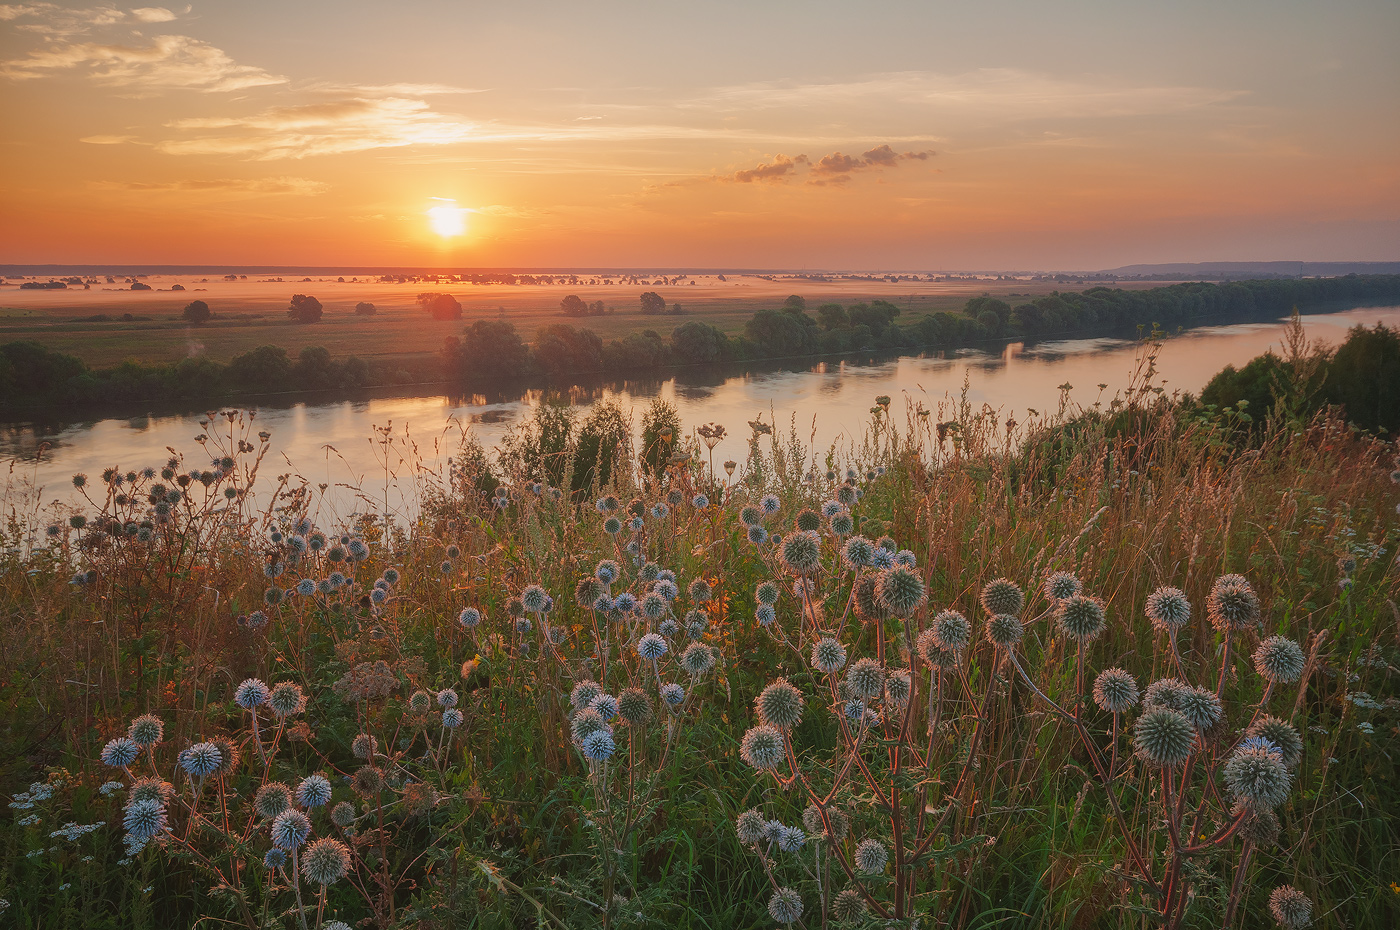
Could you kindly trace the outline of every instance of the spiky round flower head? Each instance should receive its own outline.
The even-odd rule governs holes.
[[[884,872],[888,859],[888,850],[876,839],[866,839],[858,845],[855,853],[854,860],[857,869],[866,875],[875,875]]]
[[[448,688],[438,692],[436,696],[436,700],[439,706],[445,708],[455,707],[460,699],[454,689]]]
[[[701,643],[696,642],[690,644],[681,655],[681,664],[684,669],[693,676],[699,676],[710,670],[714,664],[714,657],[709,647]]]
[[[837,513],[830,518],[829,525],[831,532],[839,536],[848,536],[854,532],[855,527],[854,520],[851,514],[844,511]]]
[[[275,715],[280,718],[284,718],[300,712],[304,709],[306,699],[300,687],[296,683],[284,681],[273,686],[268,699],[268,705]]]
[[[785,749],[783,733],[772,725],[762,724],[748,730],[741,741],[740,754],[743,760],[752,767],[759,770],[775,769],[783,760]]]
[[[1240,801],[1236,801],[1232,811],[1233,815],[1243,817],[1239,830],[1240,837],[1256,847],[1269,848],[1276,844],[1280,830],[1279,820],[1274,811],[1267,808],[1252,809]]]
[[[1061,603],[1057,612],[1058,627],[1063,634],[1079,642],[1088,642],[1100,635],[1106,627],[1105,611],[1102,603],[1094,598],[1078,595],[1074,595]]]
[[[767,627],[776,621],[776,612],[773,606],[766,604],[759,604],[755,610],[755,620],[760,626]]]
[[[664,615],[667,609],[666,599],[659,593],[654,592],[645,595],[640,602],[641,613],[648,618],[654,620],[658,619]]]
[[[580,746],[583,755],[592,762],[605,762],[617,751],[612,734],[606,730],[596,730],[583,739]]]
[[[653,586],[653,592],[661,596],[668,602],[674,602],[679,595],[679,588],[672,579],[660,578]]]
[[[911,676],[907,670],[897,669],[889,674],[886,681],[886,698],[898,705],[903,706],[909,699],[912,688]]]
[[[383,774],[380,769],[372,765],[365,765],[357,769],[352,779],[352,786],[356,793],[363,797],[369,798],[374,796],[383,790],[385,784]]]
[[[764,527],[755,525],[747,528],[746,535],[749,542],[755,545],[761,545],[767,541],[769,537],[767,531]]]
[[[1093,686],[1093,696],[1096,703],[1104,712],[1115,714],[1121,714],[1136,704],[1139,697],[1139,689],[1136,681],[1130,673],[1121,668],[1111,668],[1098,673]]]
[[[797,516],[795,520],[795,528],[800,532],[815,532],[820,529],[822,519],[820,514],[810,509],[803,509]]]
[[[607,723],[599,712],[590,705],[575,712],[570,722],[572,737],[576,742],[580,742],[595,731],[609,729]]]
[[[526,587],[520,595],[521,604],[527,612],[538,614],[544,612],[548,597],[547,592],[539,585],[533,584]]]
[[[515,620],[514,628],[517,633],[524,634],[530,633],[533,628],[533,623],[528,617],[520,617]]]
[[[606,722],[611,721],[618,716],[618,698],[608,694],[600,694],[589,704],[590,708],[597,712],[600,717]]]
[[[695,578],[688,587],[687,593],[691,601],[695,603],[705,603],[709,601],[712,595],[712,589],[708,582],[701,578]]]
[[[1215,628],[1222,633],[1253,628],[1260,623],[1260,602],[1255,592],[1243,576],[1236,574],[1227,574],[1216,580],[1207,599],[1208,617]]]
[[[821,839],[825,832],[825,828],[820,809],[815,805],[809,804],[802,813],[802,823],[807,833],[817,839]]]
[[[1200,686],[1181,692],[1178,703],[1178,709],[1198,730],[1207,730],[1214,726],[1224,713],[1222,703],[1213,691]]]
[[[767,836],[767,823],[757,809],[751,809],[741,813],[736,820],[736,833],[739,841],[745,845],[754,845],[765,840]]]
[[[329,802],[332,791],[330,783],[325,776],[318,774],[312,774],[303,779],[296,789],[295,795],[297,803],[302,807],[309,808],[321,807]]]
[[[805,844],[807,838],[805,833],[802,829],[795,826],[784,826],[781,830],[777,842],[779,848],[784,852],[793,853],[800,851]]]
[[[585,576],[578,581],[575,587],[574,597],[577,604],[585,608],[589,607],[605,593],[605,583],[593,576]]]
[[[916,641],[916,651],[932,669],[939,669],[953,667],[957,661],[958,655],[956,651],[944,648],[934,629],[927,629],[921,633]]]
[[[270,695],[270,691],[265,683],[255,677],[243,681],[236,689],[234,699],[236,704],[246,710],[251,710],[266,703]]]
[[[746,526],[751,527],[759,524],[763,517],[762,513],[759,508],[752,505],[747,505],[740,510],[740,520]]]
[[[787,887],[782,887],[774,892],[768,904],[768,910],[772,918],[780,924],[791,924],[799,919],[803,911],[803,903],[800,894],[796,891]]]
[[[570,703],[575,710],[589,706],[595,698],[604,693],[601,686],[592,680],[582,680],[575,685],[570,694]]]
[[[201,742],[193,745],[181,754],[180,765],[192,778],[204,778],[211,774],[221,766],[222,756],[215,744],[208,742]]]
[[[793,575],[805,576],[814,572],[820,564],[820,545],[815,535],[804,532],[796,532],[785,537],[780,547],[780,559],[785,569]]]
[[[622,531],[622,524],[619,518],[615,516],[609,516],[604,520],[603,527],[604,531],[609,535],[616,535]]]
[[[1311,925],[1313,904],[1307,896],[1289,884],[1277,887],[1270,895],[1269,908],[1271,914],[1284,930],[1301,930]]]
[[[877,588],[877,596],[893,616],[903,618],[910,616],[923,604],[926,597],[926,590],[924,582],[914,570],[900,565],[883,571],[878,577]]]
[[[1303,745],[1299,733],[1289,722],[1271,715],[1266,715],[1255,721],[1246,731],[1247,737],[1264,739],[1276,747],[1285,766],[1291,769],[1295,768],[1301,760]]]
[[[1044,591],[1048,599],[1054,602],[1059,602],[1082,593],[1082,584],[1074,574],[1064,571],[1048,574],[1044,584]]]
[[[301,870],[304,877],[315,885],[328,886],[343,877],[349,870],[351,863],[349,849],[342,843],[332,838],[322,838],[311,844],[307,849],[301,860]]]
[[[174,786],[159,777],[144,777],[134,781],[130,788],[128,795],[128,802],[132,802],[146,800],[155,801],[163,805],[169,801],[175,794]]]
[[[844,667],[847,659],[847,653],[845,647],[835,639],[827,637],[816,642],[812,647],[811,662],[814,668],[825,674],[832,674]]]
[[[160,718],[152,714],[146,714],[135,718],[129,726],[128,737],[139,746],[143,748],[149,748],[163,741],[163,723]]]
[[[1223,767],[1223,774],[1227,785],[1236,799],[1251,809],[1274,809],[1286,800],[1292,784],[1292,774],[1284,763],[1280,752],[1271,744],[1257,738],[1249,740],[1237,747]]]
[[[1255,668],[1261,676],[1271,683],[1286,684],[1298,681],[1302,675],[1305,665],[1305,657],[1299,645],[1290,639],[1276,635],[1265,639],[1257,648],[1253,657]]]
[[[853,569],[872,565],[875,547],[871,541],[863,536],[853,536],[846,540],[841,549],[841,555],[842,563],[849,569]]]
[[[871,562],[871,567],[883,570],[894,566],[893,552],[883,546],[878,546],[872,551]]]
[[[659,660],[666,652],[668,647],[663,637],[655,633],[649,633],[640,638],[636,646],[637,654],[642,658],[649,661]]]
[[[802,693],[784,678],[779,678],[765,688],[757,699],[755,706],[763,723],[781,730],[789,730],[797,725],[802,718],[804,703]]]
[[[1174,634],[1181,629],[1189,622],[1191,614],[1191,605],[1184,592],[1177,587],[1166,586],[1157,588],[1147,599],[1144,612],[1156,631]]]
[[[761,499],[759,505],[765,515],[770,516],[778,512],[780,508],[780,500],[776,495],[768,494]]]
[[[408,705],[411,712],[419,714],[425,713],[432,707],[432,696],[426,691],[420,689],[412,694],[409,700]]]
[[[265,819],[272,819],[292,807],[292,793],[289,787],[279,782],[269,782],[258,788],[254,800],[254,810],[261,817]]]
[[[129,801],[125,809],[123,825],[128,834],[135,840],[148,840],[167,829],[167,817],[164,805],[157,801],[148,799]]]
[[[286,853],[282,850],[273,846],[266,853],[263,860],[264,866],[270,870],[274,870],[283,868],[287,861]]]
[[[377,605],[385,603],[388,600],[389,592],[387,588],[374,588],[370,593],[371,602]]]
[[[336,804],[331,810],[330,817],[333,823],[342,829],[348,828],[355,821],[356,817],[354,806],[345,800]]]
[[[630,687],[622,691],[618,698],[618,714],[631,725],[638,725],[645,723],[651,716],[652,710],[649,700],[644,692],[640,688]]]
[[[992,617],[986,628],[987,639],[995,645],[1009,650],[1014,648],[1021,640],[1023,633],[1023,628],[1021,622],[1016,616],[1009,614],[1000,614]]]
[[[302,578],[295,587],[296,594],[307,597],[311,596],[316,593],[316,583],[314,579],[306,578]]]
[[[684,687],[677,683],[671,682],[663,685],[659,688],[659,692],[662,699],[670,706],[679,706],[684,702],[686,694]]]
[[[848,888],[843,890],[837,895],[832,904],[832,915],[838,922],[847,923],[855,923],[865,916],[867,907],[865,900],[856,888]]]
[[[101,751],[100,760],[106,765],[119,768],[126,768],[136,759],[140,752],[140,748],[134,741],[127,737],[118,737],[108,742]]]
[[[996,578],[983,587],[980,600],[984,609],[993,616],[1005,615],[1018,616],[1023,609],[1025,601],[1024,594],[1017,584],[1005,578]]]
[[[964,615],[954,610],[945,610],[934,616],[930,629],[941,649],[949,651],[961,651],[967,648],[970,643],[971,633],[970,624]]]
[[[277,815],[273,820],[269,830],[271,842],[279,848],[290,851],[299,847],[306,841],[311,831],[311,822],[302,812],[290,808]]]
[[[1168,678],[1156,681],[1150,684],[1143,695],[1143,703],[1146,708],[1159,707],[1174,710],[1180,710],[1184,698],[1192,689],[1177,678]]]
[[[1177,711],[1159,707],[1148,710],[1139,717],[1134,726],[1133,743],[1138,757],[1148,764],[1157,767],[1179,767],[1187,760],[1195,744],[1196,729],[1188,718]]]
[[[884,690],[885,672],[881,665],[873,658],[862,658],[853,663],[848,670],[845,680],[850,693],[855,697],[872,698],[880,695]]]
[[[878,595],[879,585],[879,575],[874,573],[865,573],[855,583],[854,604],[857,615],[868,622],[883,620],[889,618],[889,611],[884,602]]]

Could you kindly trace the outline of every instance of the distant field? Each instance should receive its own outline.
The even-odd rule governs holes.
[[[1093,284],[1008,281],[901,282],[800,280],[734,276],[724,283],[711,276],[695,276],[695,283],[672,286],[632,285],[495,285],[353,282],[324,278],[308,281],[211,281],[187,276],[151,276],[145,280],[156,290],[131,292],[112,285],[51,291],[21,290],[12,283],[0,289],[0,342],[30,340],[79,357],[93,367],[107,367],[129,360],[155,364],[203,354],[221,361],[264,344],[280,345],[293,354],[308,345],[325,346],[337,359],[351,355],[386,363],[411,361],[439,351],[445,338],[459,333],[475,319],[503,317],[513,323],[528,342],[541,326],[562,322],[591,329],[607,340],[651,328],[664,336],[685,320],[698,319],[736,335],[756,310],[779,305],[790,293],[804,296],[810,310],[825,302],[848,304],[879,298],[897,304],[908,318],[939,310],[959,310],[972,295],[1039,295],[1055,290],[1080,290]],[[414,298],[423,291],[448,291],[464,305],[462,321],[435,322],[417,307]],[[312,294],[326,309],[321,323],[298,326],[285,317],[289,299],[295,293]],[[649,316],[639,313],[639,295],[648,289],[685,308],[686,316]],[[591,303],[600,300],[614,313],[570,319],[559,312],[559,301],[572,293]],[[216,316],[209,324],[192,328],[179,319],[185,304],[198,298],[207,301]],[[352,311],[359,301],[375,303],[378,313],[361,317]],[[1139,290],[1158,285],[1144,280],[1121,286]],[[100,313],[115,318],[105,323],[83,320]],[[174,284],[184,285],[185,291],[168,290]]]

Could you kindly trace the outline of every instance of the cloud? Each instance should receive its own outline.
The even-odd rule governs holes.
[[[54,38],[89,33],[95,28],[128,23],[148,24],[173,21],[177,15],[166,8],[156,7],[137,8],[127,12],[108,5],[96,7],[72,9],[47,2],[0,5],[0,21],[21,21],[13,28],[17,31]]]
[[[29,57],[0,63],[0,75],[15,80],[29,80],[69,71],[82,71],[100,83],[123,88],[167,88],[222,92],[286,83],[286,78],[270,74],[261,68],[237,64],[222,50],[190,37],[174,35],[156,36],[148,47],[140,47],[92,42],[62,43],[31,53]]]
[[[801,154],[793,158],[778,154],[771,163],[761,163],[754,168],[741,170],[725,179],[741,183],[747,183],[769,181],[780,181],[801,166],[809,163],[807,156]]]
[[[140,192],[214,193],[242,193],[258,195],[294,194],[301,195],[317,195],[329,189],[328,184],[304,178],[283,176],[257,179],[222,178],[218,179],[193,179],[174,181],[148,182],[133,181],[109,182],[95,182],[92,186],[101,189]]]
[[[166,125],[178,131],[200,133],[197,137],[166,140],[157,144],[157,150],[174,155],[222,154],[243,156],[263,161],[418,145],[439,145],[471,141],[474,125],[433,111],[425,101],[402,97],[379,98],[354,98],[295,106],[273,107],[251,116],[180,119]]]
[[[94,135],[80,138],[79,142],[98,145],[113,145],[126,143],[134,141],[137,137],[130,135]]]
[[[849,180],[851,173],[872,168],[897,168],[901,161],[912,160],[925,161],[936,153],[931,150],[898,153],[886,143],[864,152],[860,157],[849,156],[838,152],[825,156],[813,165],[809,182],[814,184],[843,183]]]
[[[146,8],[136,8],[131,10],[132,17],[139,22],[148,23],[155,23],[168,22],[175,19],[176,15],[168,9],[157,7],[150,7]]]

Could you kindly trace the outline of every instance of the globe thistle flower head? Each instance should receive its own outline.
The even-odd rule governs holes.
[[[1301,678],[1306,662],[1303,652],[1297,643],[1285,637],[1276,635],[1265,639],[1258,647],[1253,656],[1254,665],[1259,674],[1268,682],[1278,684],[1286,684],[1296,682]]]
[[[704,493],[697,493],[691,500],[692,507],[697,510],[703,510],[709,507],[709,499]]]
[[[215,772],[222,763],[222,756],[217,746],[209,742],[201,742],[193,745],[181,753],[180,766],[193,778],[204,778]]]
[[[661,594],[653,592],[646,595],[641,600],[640,607],[641,613],[649,619],[656,620],[665,615],[668,606],[666,600]]]
[[[618,699],[610,694],[604,694],[597,695],[589,705],[605,721],[609,721],[618,716]]]
[[[1223,633],[1253,628],[1259,625],[1261,611],[1259,599],[1251,586],[1243,576],[1236,574],[1227,574],[1217,579],[1207,599],[1208,616],[1212,624],[1218,631]]]
[[[816,839],[821,839],[825,832],[825,827],[820,810],[816,805],[810,804],[802,812],[802,820],[803,826],[808,834]]]
[[[299,685],[292,682],[283,681],[273,686],[268,699],[268,705],[275,715],[280,718],[285,718],[300,712],[304,709],[306,699]]]
[[[1269,898],[1269,909],[1271,914],[1284,930],[1301,930],[1311,925],[1313,904],[1307,896],[1292,886],[1284,885],[1274,889]]]
[[[912,681],[908,670],[899,669],[890,673],[887,678],[885,691],[887,699],[897,705],[902,706],[908,702],[912,689]]]
[[[595,577],[587,576],[580,579],[575,586],[574,597],[576,603],[580,606],[587,608],[594,604],[600,597],[604,596],[606,589],[604,582]]]
[[[684,702],[686,694],[684,687],[677,683],[671,682],[662,685],[659,690],[661,698],[669,705],[674,707],[680,705]]]
[[[752,505],[749,505],[742,508],[740,512],[740,521],[747,527],[751,527],[759,524],[762,520],[763,516],[760,509]]]
[[[533,628],[533,622],[528,618],[523,616],[516,619],[514,624],[514,628],[517,633],[524,634],[530,633]]]
[[[836,489],[836,499],[845,506],[850,507],[854,505],[859,498],[856,487],[850,484],[843,484]]]
[[[369,548],[367,544],[359,539],[351,539],[347,547],[350,557],[356,561],[364,562],[369,556]]]
[[[762,498],[759,505],[765,515],[770,516],[778,512],[781,506],[778,496],[769,493]]]
[[[128,737],[142,748],[149,748],[163,741],[163,723],[160,718],[152,714],[144,714],[134,719],[128,728]]]
[[[841,549],[841,559],[846,568],[853,569],[870,566],[872,564],[875,547],[871,541],[863,536],[852,536],[846,540]]]
[[[658,519],[664,519],[669,513],[669,509],[666,503],[658,502],[650,508],[651,517]]]
[[[373,797],[384,789],[384,778],[381,770],[372,765],[365,765],[357,769],[352,779],[352,786],[356,793],[367,798]]]
[[[597,731],[609,729],[606,722],[597,710],[590,706],[576,711],[570,722],[572,738],[580,743],[588,736]]]
[[[853,888],[848,888],[843,890],[837,895],[832,904],[832,915],[839,922],[851,924],[855,923],[865,916],[867,908],[866,902],[857,889]]]
[[[1178,709],[1197,729],[1203,731],[1211,728],[1219,721],[1223,713],[1222,703],[1213,691],[1200,686],[1184,691],[1179,696]]]
[[[1280,830],[1280,822],[1273,810],[1266,808],[1252,809],[1237,801],[1234,806],[1232,813],[1237,816],[1244,815],[1239,831],[1240,837],[1257,847],[1268,849],[1277,843]]]
[[[444,729],[451,730],[458,728],[462,725],[464,718],[462,712],[455,708],[448,708],[442,712],[441,719],[441,724]]]
[[[264,867],[270,870],[275,870],[283,868],[287,860],[286,852],[276,847],[272,847],[266,853],[263,860]]]
[[[303,779],[296,789],[295,795],[297,803],[304,808],[314,808],[323,806],[329,802],[332,792],[329,780],[321,774],[312,774]]]
[[[768,906],[769,915],[777,922],[781,924],[792,924],[800,918],[803,911],[803,904],[800,894],[796,891],[788,887],[781,887],[771,896]]]
[[[598,562],[594,571],[594,577],[599,581],[605,585],[610,585],[617,581],[620,576],[620,569],[618,563],[611,559],[605,559]]]
[[[1295,768],[1301,760],[1303,745],[1298,731],[1287,721],[1271,715],[1265,715],[1254,722],[1246,731],[1247,737],[1264,739],[1274,746],[1279,753],[1284,765],[1291,770]]]
[[[352,742],[352,752],[355,757],[364,760],[371,760],[378,749],[376,738],[368,734],[362,733],[356,736]]]
[[[831,516],[829,522],[829,527],[832,533],[838,536],[844,537],[849,535],[854,532],[854,520],[851,514],[843,510]]]
[[[784,757],[785,745],[782,732],[775,727],[767,724],[762,724],[747,730],[740,744],[740,755],[744,762],[759,771],[776,769]]]
[[[619,518],[613,516],[609,516],[604,520],[603,527],[604,531],[609,535],[616,535],[620,533],[622,529],[622,524]]]
[[[292,791],[286,785],[278,782],[269,782],[258,788],[254,800],[254,810],[260,817],[271,820],[292,807]]]
[[[923,604],[926,597],[926,589],[923,581],[916,572],[909,568],[901,566],[897,566],[885,570],[877,578],[877,596],[887,609],[893,616],[902,618],[910,616]]]
[[[541,586],[533,584],[526,587],[521,593],[520,598],[522,605],[527,612],[538,614],[544,612],[548,595]]]
[[[166,811],[163,804],[153,799],[129,801],[125,809],[123,825],[129,836],[136,840],[149,840],[168,828]]]
[[[844,511],[845,507],[838,501],[833,499],[823,503],[821,509],[821,516],[826,519],[829,519]]]
[[[864,573],[856,580],[854,595],[854,605],[857,616],[868,622],[883,620],[889,618],[889,612],[884,602],[879,596],[879,575],[875,573]]]
[[[396,569],[391,567],[385,569],[382,575],[383,580],[390,586],[397,585],[401,578],[400,572]]]
[[[688,645],[681,656],[682,667],[693,676],[699,676],[709,671],[714,666],[714,656],[709,647],[701,643],[695,642]]]
[[[969,646],[971,638],[971,627],[965,616],[955,610],[944,610],[935,616],[929,629],[933,635],[937,644],[942,650],[958,652],[964,650]]]
[[[1156,631],[1173,634],[1181,629],[1189,622],[1191,614],[1191,605],[1184,592],[1176,587],[1165,586],[1157,588],[1147,599],[1144,612]]]
[[[824,674],[834,674],[846,665],[847,655],[845,647],[838,641],[829,636],[815,642],[812,648],[811,661],[813,667]]]
[[[386,603],[389,598],[389,592],[387,587],[383,588],[375,587],[370,593],[370,600],[376,605],[380,605]]]
[[[755,590],[755,597],[758,603],[765,605],[775,605],[780,595],[780,590],[777,584],[771,581],[765,581],[758,584]]]
[[[473,607],[467,607],[462,610],[458,617],[458,621],[461,626],[466,629],[472,629],[479,625],[481,618],[479,610]]]
[[[820,563],[820,545],[815,535],[804,532],[791,533],[784,538],[780,546],[779,557],[785,569],[792,575],[805,576],[815,572]]]
[[[1174,768],[1183,765],[1195,746],[1196,730],[1191,721],[1180,712],[1162,707],[1152,707],[1142,714],[1134,725],[1133,742],[1136,753],[1145,764],[1160,768]]]
[[[1009,614],[1000,614],[992,617],[987,626],[986,633],[988,640],[995,645],[1009,650],[1014,648],[1022,640],[1023,630],[1021,622],[1016,616]]]
[[[679,595],[679,589],[674,581],[662,578],[657,580],[654,584],[652,589],[654,593],[659,595],[668,602],[674,602]]]
[[[1093,640],[1103,632],[1106,626],[1105,610],[1102,603],[1096,599],[1080,595],[1074,595],[1061,603],[1057,612],[1058,626],[1062,633],[1075,641],[1083,643]]]
[[[692,602],[699,604],[708,602],[711,598],[713,592],[709,583],[702,578],[697,578],[692,581],[688,587],[687,593]]]
[[[419,714],[425,713],[432,707],[432,697],[427,691],[419,690],[412,694],[409,700],[408,705],[411,712]]]
[[[736,820],[736,834],[740,842],[745,845],[755,845],[765,840],[767,836],[767,823],[760,813],[754,808],[741,813]]]
[[[1063,601],[1082,593],[1082,584],[1074,574],[1064,571],[1048,574],[1044,584],[1044,591],[1048,599],[1053,603]]]
[[[650,661],[655,661],[661,658],[667,651],[667,645],[663,637],[655,633],[649,633],[640,638],[636,647],[637,654],[643,659]]]
[[[331,810],[330,817],[334,824],[342,829],[347,828],[353,824],[356,818],[354,806],[345,800],[336,804]]]
[[[651,705],[644,691],[633,686],[623,690],[618,697],[618,714],[631,725],[639,725],[644,723],[651,717],[652,711]]]
[[[927,629],[920,634],[916,641],[916,651],[932,669],[939,669],[955,667],[959,655],[956,651],[944,648],[934,629]]]
[[[1122,714],[1137,703],[1140,694],[1137,683],[1132,674],[1121,668],[1111,668],[1103,671],[1096,676],[1093,687],[1093,696],[1096,703],[1105,713]]]
[[[1175,710],[1180,710],[1185,695],[1193,689],[1176,678],[1166,678],[1150,683],[1143,696],[1143,703],[1146,708],[1158,707]]]
[[[784,852],[792,853],[799,852],[805,844],[807,837],[803,830],[795,826],[788,827],[786,826],[781,829],[777,842],[779,848]]]
[[[887,549],[882,546],[876,546],[872,551],[870,567],[881,570],[887,569],[894,566],[894,559],[892,551]]]
[[[288,809],[277,815],[273,820],[269,830],[271,842],[277,847],[287,851],[294,850],[302,845],[310,835],[311,823],[304,813],[294,809]]]
[[[866,839],[857,846],[854,858],[854,862],[858,870],[867,875],[875,875],[883,872],[888,861],[888,850],[876,839]]]
[[[625,616],[635,611],[638,605],[635,596],[627,592],[623,592],[616,597],[613,605],[615,610]]]
[[[849,692],[854,696],[864,698],[872,698],[880,696],[884,690],[885,672],[881,665],[873,658],[862,658],[853,663],[848,670],[845,681]]]
[[[765,604],[759,604],[755,610],[755,620],[761,626],[766,627],[774,623],[776,619],[776,611],[771,605]]]
[[[997,578],[985,585],[981,594],[980,601],[987,613],[993,616],[1007,615],[1018,616],[1023,609],[1025,601],[1024,594],[1017,584],[1005,578]]]
[[[1271,744],[1259,738],[1255,738],[1237,747],[1223,767],[1223,773],[1226,784],[1237,801],[1251,809],[1275,809],[1286,800],[1292,785],[1292,774],[1284,763],[1280,752]]]
[[[584,738],[581,743],[582,754],[591,762],[597,763],[607,761],[617,751],[612,734],[606,730],[596,730]]]
[[[344,877],[349,870],[351,863],[349,849],[342,843],[332,838],[322,838],[310,845],[301,860],[301,872],[306,879],[316,885],[327,886]]]
[[[118,737],[108,742],[101,751],[100,758],[103,764],[113,767],[126,768],[137,758],[140,752],[140,748],[134,741],[127,737]]]
[[[767,686],[756,700],[756,707],[761,721],[769,726],[786,731],[796,726],[801,720],[804,707],[804,700],[801,692],[784,678],[780,678]]]
[[[763,526],[754,525],[747,528],[746,535],[749,542],[754,545],[761,545],[767,541],[769,537],[767,530]]]

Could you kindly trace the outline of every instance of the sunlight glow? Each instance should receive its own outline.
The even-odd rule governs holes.
[[[466,212],[463,208],[457,207],[455,201],[441,198],[435,198],[443,201],[438,205],[432,207],[426,211],[432,230],[442,237],[449,238],[464,234],[466,230],[465,216]]]

